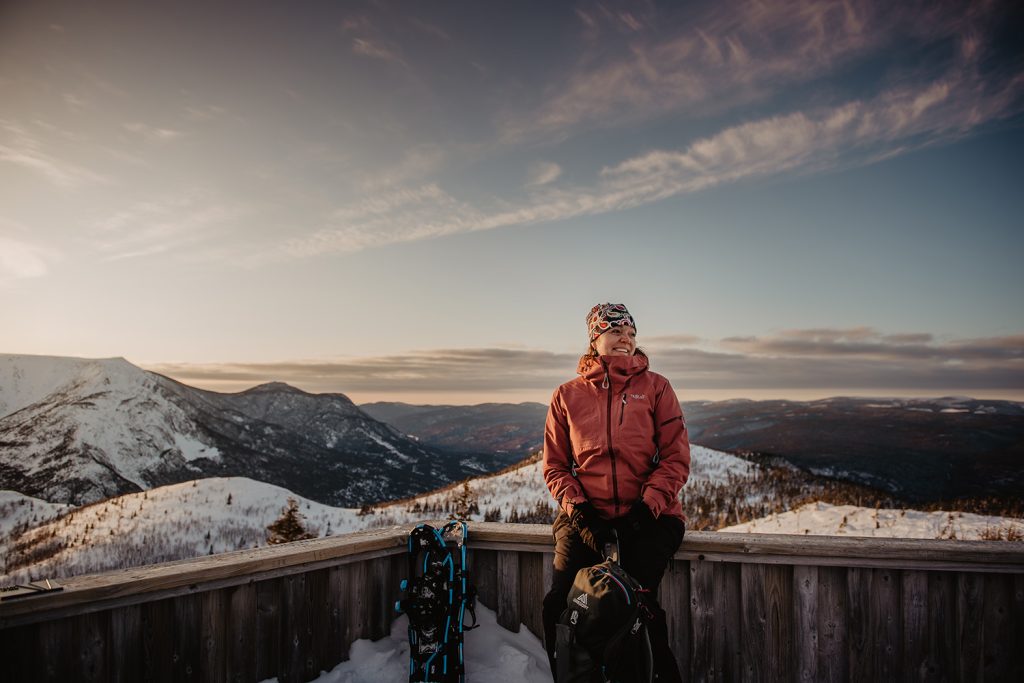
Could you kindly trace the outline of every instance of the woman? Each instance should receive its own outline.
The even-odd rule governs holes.
[[[577,366],[578,378],[559,386],[552,396],[545,428],[544,456],[544,481],[561,508],[553,525],[555,548],[552,586],[543,603],[545,640],[554,673],[555,626],[578,570],[601,562],[603,546],[614,530],[618,531],[622,567],[654,595],[669,561],[681,543],[685,528],[679,494],[689,475],[690,451],[686,426],[676,395],[667,379],[648,370],[648,358],[636,345],[636,324],[624,305],[605,303],[594,306],[587,317],[590,347]],[[682,680],[668,643],[665,613],[652,598],[650,606],[654,617],[649,626],[656,680],[662,683]]]

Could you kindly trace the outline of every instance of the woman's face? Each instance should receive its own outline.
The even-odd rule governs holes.
[[[619,355],[632,356],[636,349],[636,333],[633,327],[626,325],[613,327],[594,339],[593,345],[599,355]]]

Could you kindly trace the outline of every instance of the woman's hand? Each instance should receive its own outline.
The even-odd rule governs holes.
[[[605,544],[612,538],[612,527],[609,521],[600,516],[588,500],[574,505],[569,519],[570,525],[578,534],[585,544],[597,553],[603,555]]]
[[[650,509],[642,499],[635,502],[631,507],[628,513],[622,518],[624,523],[625,530],[634,533],[644,532],[651,528],[655,522],[655,518]]]

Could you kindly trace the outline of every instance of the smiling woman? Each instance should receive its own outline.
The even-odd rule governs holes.
[[[649,610],[648,626],[655,674],[661,682],[681,681],[668,641],[665,613],[653,598],[670,558],[680,546],[685,528],[679,494],[689,475],[690,451],[687,429],[676,394],[667,379],[648,370],[648,357],[636,347],[636,323],[624,305],[607,303],[594,306],[587,316],[590,347],[577,366],[579,377],[556,388],[549,407],[544,440],[544,478],[560,509],[553,526],[555,542],[552,584],[543,604],[545,639],[556,677],[556,630],[578,571],[601,562],[607,542],[617,541],[623,568],[647,590],[643,601]],[[558,646],[560,667],[564,669],[568,653]]]

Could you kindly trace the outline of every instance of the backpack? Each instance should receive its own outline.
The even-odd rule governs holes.
[[[653,663],[647,627],[650,612],[642,601],[643,589],[619,564],[617,547],[611,553],[606,546],[606,560],[594,566],[581,569],[577,574],[567,598],[567,606],[556,625],[556,683],[651,683]]]

